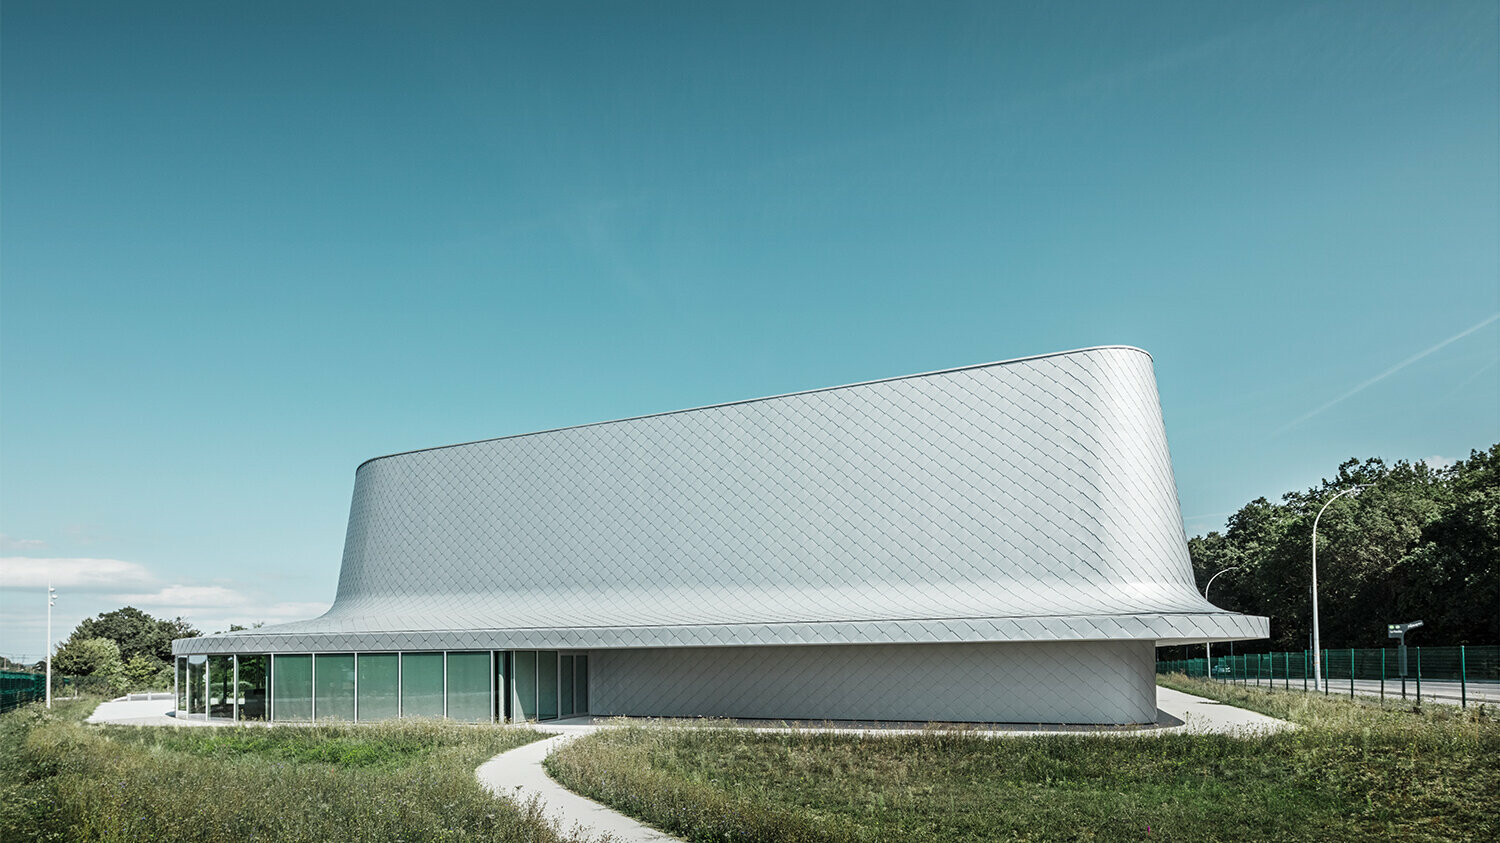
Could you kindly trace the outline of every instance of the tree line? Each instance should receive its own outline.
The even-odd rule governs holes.
[[[52,656],[54,675],[89,677],[115,691],[151,688],[170,688],[173,680],[172,643],[174,639],[198,636],[201,632],[180,617],[169,620],[156,618],[134,607],[128,606],[82,620]]]
[[[1309,489],[1285,493],[1279,503],[1258,497],[1229,517],[1225,530],[1191,538],[1188,543],[1195,577],[1200,593],[1210,577],[1227,568],[1238,568],[1214,580],[1210,601],[1225,610],[1270,617],[1270,640],[1236,642],[1235,652],[1298,651],[1308,647],[1311,628],[1311,542],[1315,516],[1334,494],[1358,484],[1369,484],[1362,492],[1343,496],[1328,506],[1317,526],[1320,638],[1324,647],[1378,648],[1394,644],[1386,635],[1387,624],[1423,620],[1425,626],[1411,635],[1408,644],[1500,644],[1500,443],[1444,468],[1418,462],[1350,459],[1339,466],[1336,475]],[[1163,648],[1162,658],[1186,658],[1185,648]]]

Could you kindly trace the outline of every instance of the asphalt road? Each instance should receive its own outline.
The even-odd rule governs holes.
[[[1429,702],[1459,704],[1466,693],[1468,703],[1500,703],[1500,682],[1486,681],[1470,681],[1464,689],[1458,681],[1424,679],[1421,684],[1421,700]],[[1357,679],[1353,683],[1355,694],[1366,696],[1380,696],[1381,684],[1379,680],[1367,680]],[[1386,699],[1402,699],[1402,684],[1400,678],[1385,680],[1384,695]],[[1336,678],[1329,681],[1329,693],[1348,695],[1350,691],[1350,680]],[[1302,679],[1278,680],[1273,681],[1263,680],[1261,684],[1266,685],[1274,684],[1276,688],[1287,687],[1296,690],[1302,687]],[[1417,684],[1414,678],[1408,678],[1406,684],[1406,699],[1415,701],[1417,697]],[[1252,680],[1245,684],[1257,684]]]

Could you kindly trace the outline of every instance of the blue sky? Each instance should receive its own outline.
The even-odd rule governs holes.
[[[1135,344],[1153,352],[1188,532],[1211,530],[1247,499],[1312,484],[1349,456],[1449,460],[1500,440],[1500,320],[1500,66],[1495,3],[1010,4],[994,3],[81,4],[7,1],[0,21],[0,532],[0,654],[42,650],[40,576],[59,579],[56,639],[84,616],[128,602],[212,628],[314,615],[333,597],[355,465],[376,454],[1091,345]]]

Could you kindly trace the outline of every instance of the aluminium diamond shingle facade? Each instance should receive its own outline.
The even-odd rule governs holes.
[[[594,713],[830,717],[890,710],[885,719],[1004,719],[969,715],[1046,711],[1014,700],[1097,695],[1095,723],[1142,712],[1156,644],[1266,637],[1268,619],[1225,612],[1207,603],[1194,587],[1150,357],[1138,348],[1102,347],[386,456],[358,468],[337,597],[319,619],[175,642],[177,654],[465,649],[583,649],[591,652]],[[916,705],[900,683],[881,682],[890,705],[872,704],[869,678],[886,657],[914,664],[939,653],[952,668],[926,677],[966,706]],[[784,679],[793,663],[809,677],[846,676],[802,695]],[[693,682],[732,662],[736,679]]]

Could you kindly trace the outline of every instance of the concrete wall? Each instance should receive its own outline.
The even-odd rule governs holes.
[[[1153,641],[866,645],[595,650],[590,652],[591,708],[595,715],[663,716],[674,717],[709,716],[780,719],[1110,724],[1152,722],[1157,718]]]

